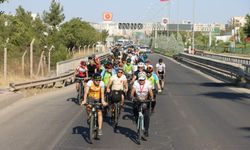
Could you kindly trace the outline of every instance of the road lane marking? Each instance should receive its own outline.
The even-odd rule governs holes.
[[[188,125],[188,127],[192,133],[196,136],[198,136],[198,132],[197,131],[192,125]]]
[[[184,111],[180,110],[179,111],[180,113],[183,118],[186,119],[187,117],[186,113]]]

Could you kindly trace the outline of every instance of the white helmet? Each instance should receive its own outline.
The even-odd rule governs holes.
[[[143,62],[139,62],[138,65],[138,67],[144,67],[144,63]]]
[[[139,72],[138,75],[138,79],[141,80],[145,80],[146,78],[146,73],[144,72]]]

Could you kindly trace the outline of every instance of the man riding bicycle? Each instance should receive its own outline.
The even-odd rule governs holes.
[[[153,67],[152,65],[148,65],[147,69],[146,70],[147,77],[147,81],[149,81],[149,82],[152,87],[154,98],[152,102],[151,108],[151,112],[154,112],[154,110],[156,103],[156,97],[157,93],[160,93],[161,92],[161,88],[159,83],[159,79],[157,75],[153,72]],[[155,87],[155,86],[157,86],[158,92]]]
[[[111,98],[112,96],[111,101],[115,101],[114,100],[115,95],[120,95],[117,97],[121,96],[120,99],[122,108],[124,105],[124,96],[125,94],[128,90],[127,79],[125,75],[123,73],[123,69],[121,68],[119,68],[116,75],[114,75],[111,77],[109,82],[107,86],[107,92],[110,92],[110,88],[111,86],[111,91],[112,91],[111,96]]]
[[[101,103],[102,103],[103,106],[106,106],[107,104],[104,99],[104,84],[102,80],[101,82],[101,75],[97,73],[96,72],[93,76],[92,80],[88,81],[84,94],[83,100],[81,105],[86,105],[87,103],[87,97],[89,101],[97,101]],[[103,117],[101,108],[99,108],[98,110],[97,108],[98,120],[98,135],[102,135],[102,127]],[[86,108],[87,114],[89,115],[91,109],[91,105],[87,105]]]
[[[164,87],[164,82],[165,68],[166,68],[165,64],[164,64],[162,59],[160,57],[159,61],[160,62],[156,64],[156,73],[158,76],[160,81],[161,89],[165,88]]]
[[[150,84],[146,79],[146,75],[145,72],[140,72],[138,76],[138,80],[135,81],[133,85],[131,93],[131,98],[136,101],[134,101],[134,109],[133,109],[135,120],[139,119],[138,118],[139,108],[141,104],[146,104],[144,103],[140,103],[149,99],[151,99],[152,101],[153,97],[152,87]],[[149,113],[150,106],[147,102],[145,107],[144,105],[144,125],[145,129],[144,134],[147,138],[148,135],[149,125],[150,120]]]
[[[131,60],[129,57],[126,61],[126,65],[125,63],[123,67],[124,73],[129,80],[131,80],[133,72],[133,65],[131,64]]]

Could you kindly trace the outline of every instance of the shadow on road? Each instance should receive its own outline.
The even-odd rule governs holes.
[[[74,97],[70,98],[69,97],[66,101],[74,102],[75,104],[79,105],[78,99]]]
[[[89,128],[81,126],[76,126],[78,127],[74,127],[72,130],[72,134],[80,134],[84,139],[87,143],[91,144],[91,143],[89,139]]]
[[[202,86],[209,87],[233,87],[237,86],[233,83],[220,83],[210,82],[207,82],[199,84]]]
[[[250,132],[250,127],[242,127],[238,128],[238,129]],[[245,136],[246,138],[250,138],[250,134],[249,136]]]
[[[250,96],[250,94],[243,93],[245,94],[239,93],[223,92],[209,92],[211,93],[206,93],[200,94],[198,95],[203,95],[209,97],[215,98],[219,100],[229,100],[235,102],[243,103],[244,104],[249,104],[250,106],[250,100],[249,102]]]
[[[118,132],[116,133],[119,133],[127,137],[132,141],[137,144],[138,144],[137,137],[137,133],[134,131],[128,128],[120,126],[118,126],[117,129]]]

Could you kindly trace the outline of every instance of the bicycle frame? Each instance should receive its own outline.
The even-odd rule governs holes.
[[[142,132],[145,131],[144,122],[144,117],[142,105],[144,103],[148,103],[149,101],[149,108],[151,108],[151,102],[152,101],[148,100],[144,102],[140,102],[138,112],[137,127],[138,141],[139,145],[142,138]],[[150,109],[148,109],[149,113],[150,115]]]
[[[94,101],[90,101],[92,102],[87,103],[92,106],[91,111],[89,115],[89,118],[88,119],[90,120],[89,125],[89,137],[90,143],[93,143],[93,139],[96,139],[98,134],[97,132],[98,128],[98,119],[97,110],[97,106],[101,106],[101,103]]]

